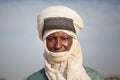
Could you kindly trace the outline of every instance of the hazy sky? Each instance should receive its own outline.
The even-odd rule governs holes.
[[[82,18],[84,22],[84,28],[81,32],[79,38],[80,43],[82,48],[84,65],[88,66],[98,71],[104,76],[116,75],[120,76],[120,45],[120,1],[118,0],[65,0],[18,0],[20,1],[14,0],[0,0],[0,77],[6,78],[8,80],[21,80],[25,78],[32,73],[39,70],[40,69],[44,66],[43,49],[43,44],[40,40],[38,36],[37,29],[37,20],[36,18],[40,11],[45,8],[52,5],[62,5],[67,6],[75,10]]]

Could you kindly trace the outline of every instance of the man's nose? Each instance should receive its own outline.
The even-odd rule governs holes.
[[[57,50],[61,49],[62,48],[61,39],[57,38],[59,39],[56,39],[54,49]]]

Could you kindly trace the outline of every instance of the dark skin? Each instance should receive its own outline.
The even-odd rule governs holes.
[[[72,37],[65,33],[66,32],[58,31],[60,32],[51,33],[53,34],[48,35],[46,39],[46,43],[48,50],[52,51],[53,52],[62,52],[70,50],[73,40]]]

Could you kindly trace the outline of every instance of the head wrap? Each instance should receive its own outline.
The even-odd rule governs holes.
[[[80,32],[80,31],[83,27],[83,22],[80,16],[73,10],[67,7],[63,6],[52,6],[50,7],[49,7],[45,9],[41,12],[37,18],[39,19],[37,19],[38,27],[39,36],[42,40],[43,28],[44,24],[44,20],[45,18],[54,17],[62,17],[69,18],[73,20],[73,23],[76,33],[77,36]]]
[[[38,27],[39,37],[44,41],[45,51],[44,55],[45,59],[45,72],[49,80],[90,80],[90,79],[85,70],[82,64],[82,53],[80,45],[77,39],[77,36],[82,28],[83,28],[83,22],[81,18],[76,12],[71,9],[67,7],[61,6],[51,6],[53,7],[49,7],[42,11],[41,13],[38,17]],[[46,37],[50,34],[58,31],[62,31],[73,37],[73,42],[71,47],[69,51],[59,52],[53,52],[49,51],[46,45]],[[68,30],[63,27],[64,25],[69,27],[69,26],[73,27],[72,26],[68,24],[69,22],[69,20],[68,19],[68,23],[62,24],[62,29],[61,27],[60,29],[61,25],[59,27],[59,22],[57,22],[53,20],[53,22],[55,22],[54,26],[57,28],[50,29],[50,26],[48,25],[53,25],[51,21],[46,24],[44,22],[46,18],[53,18],[55,17],[72,19],[73,21],[73,26],[75,30],[75,31],[71,28]],[[43,28],[45,25],[48,26],[49,29],[44,30],[44,28]],[[63,22],[65,21],[63,20],[62,20]],[[57,23],[57,27],[56,25]]]

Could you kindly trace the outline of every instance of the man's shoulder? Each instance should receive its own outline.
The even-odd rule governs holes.
[[[48,80],[46,74],[45,73],[45,69],[43,67],[42,69],[34,73],[27,78],[27,80]],[[95,70],[89,67],[84,66],[84,67],[86,71],[86,72],[91,79],[92,80],[104,80],[102,76]]]
[[[30,75],[27,79],[28,80],[47,80],[47,77],[46,77],[44,68]]]
[[[104,80],[102,76],[101,77],[100,73],[93,69],[89,67],[84,66],[84,67],[86,71],[86,72],[91,79],[92,80]]]

